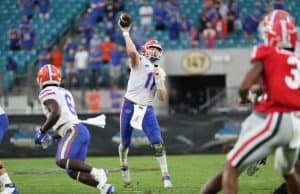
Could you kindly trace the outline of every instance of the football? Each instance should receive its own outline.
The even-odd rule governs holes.
[[[130,26],[131,22],[131,17],[126,13],[125,13],[121,15],[119,21],[119,22],[122,27],[126,27]]]

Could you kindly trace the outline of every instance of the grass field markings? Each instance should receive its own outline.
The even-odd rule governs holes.
[[[48,169],[30,170],[14,170],[10,171],[10,174],[19,175],[36,174],[61,174],[65,173],[65,169],[53,168],[52,169]],[[131,168],[129,169],[133,172],[137,172],[154,171],[158,171],[161,169],[157,168]],[[105,168],[110,172],[118,172],[121,170],[118,168]]]

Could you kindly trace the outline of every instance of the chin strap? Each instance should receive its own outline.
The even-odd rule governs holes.
[[[152,56],[148,58],[150,59],[149,60],[153,63],[158,60],[159,60],[159,58]]]

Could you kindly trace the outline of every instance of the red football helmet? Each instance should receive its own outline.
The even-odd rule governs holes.
[[[41,89],[42,88],[47,84],[55,84],[60,85],[61,80],[61,76],[60,71],[58,68],[53,65],[48,64],[43,66],[42,66],[39,71],[37,75],[37,81]]]
[[[287,20],[280,20],[273,25],[272,29],[268,32],[267,37],[267,43],[268,45],[280,48],[294,48],[296,47],[297,37],[297,31],[295,26],[294,23],[286,21]]]
[[[142,54],[147,57],[150,61],[154,61],[159,60],[162,55],[162,50],[163,52],[161,44],[156,40],[152,40],[154,39],[147,41],[142,47]],[[158,51],[152,49],[152,48],[156,48]]]
[[[273,10],[273,11],[266,15],[263,20],[261,24],[261,26],[260,33],[261,31],[261,36],[265,43],[267,43],[267,35],[268,33],[272,28],[274,24],[282,20],[289,22],[293,22],[293,21],[291,17],[288,12],[281,10]]]

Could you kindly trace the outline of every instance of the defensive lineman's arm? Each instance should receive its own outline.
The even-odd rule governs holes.
[[[140,62],[139,54],[136,48],[134,43],[131,38],[129,34],[130,26],[126,27],[122,27],[119,22],[118,24],[123,34],[124,40],[125,40],[126,50],[131,60],[130,67],[133,68],[137,66]]]
[[[44,104],[47,108],[49,112],[48,114],[49,114],[46,120],[42,126],[40,130],[41,130],[41,133],[45,133],[58,121],[60,114],[60,109],[58,104],[55,100],[51,99],[49,99],[45,101]]]

